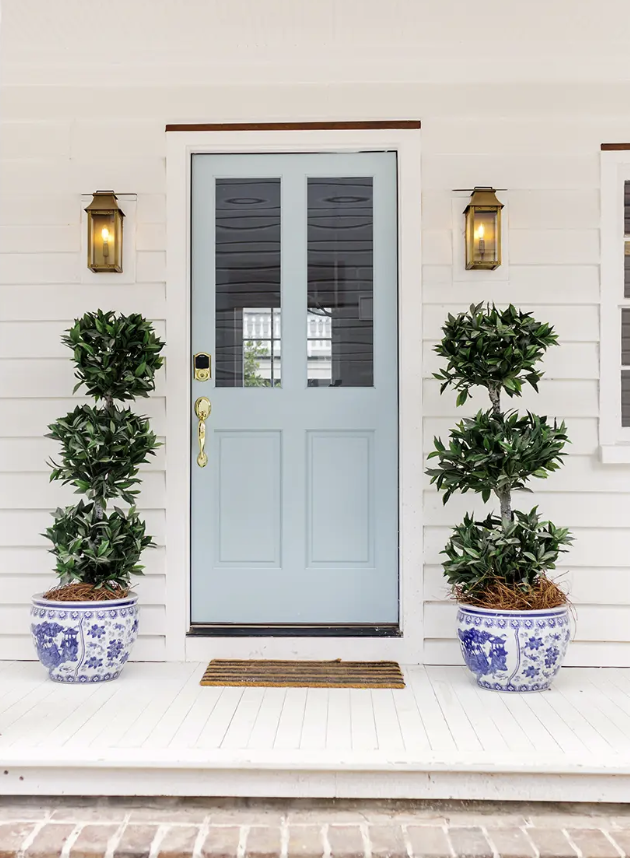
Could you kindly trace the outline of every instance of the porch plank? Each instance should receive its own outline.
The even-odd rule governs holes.
[[[264,688],[246,688],[239,706],[221,744],[221,748],[243,748],[247,746],[264,697]]]
[[[394,692],[390,689],[374,689],[372,693],[372,698],[379,750],[388,751],[400,751],[405,747],[394,701]]]
[[[274,748],[283,749],[295,749],[300,747],[300,743],[307,697],[307,688],[288,688],[283,709],[279,723]]]
[[[228,730],[243,696],[245,689],[238,687],[228,687],[223,689],[221,695],[212,711],[197,740],[193,745],[197,748],[219,748]]]
[[[326,740],[326,749],[343,750],[351,748],[351,727],[350,704],[350,689],[330,689]]]
[[[248,748],[259,750],[271,749],[274,744],[283,707],[285,701],[286,689],[280,688],[265,688],[264,697],[249,740]]]
[[[455,741],[460,750],[481,750],[482,746],[464,708],[459,701],[451,686],[450,679],[453,672],[447,668],[435,667],[427,667],[427,675],[430,681],[445,718],[448,722]]]
[[[425,668],[418,666],[406,667],[405,672],[413,693],[417,707],[423,721],[432,750],[437,752],[442,751],[453,751],[456,747],[452,733],[443,713],[428,676]]]
[[[326,746],[327,723],[328,717],[328,701],[329,693],[327,688],[308,688],[300,746],[302,749],[323,750]]]
[[[353,750],[374,750],[378,749],[378,743],[374,711],[373,694],[372,690],[365,694],[363,690],[351,689],[350,694],[351,740]]]

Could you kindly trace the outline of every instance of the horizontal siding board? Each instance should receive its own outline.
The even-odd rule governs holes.
[[[36,661],[37,659],[31,635],[26,633],[17,634],[0,634],[0,660]],[[164,661],[166,654],[165,637],[148,635],[143,633],[141,614],[139,625],[139,636],[133,648],[130,661]],[[47,674],[42,666],[42,678]]]
[[[597,528],[579,528],[575,527],[571,529],[575,540],[569,551],[563,557],[563,563],[574,568],[607,568],[618,568],[626,566],[630,569],[629,537],[627,528],[609,528],[605,532]],[[426,527],[424,531],[425,540],[424,551],[424,562],[430,565],[439,565],[442,559],[441,552],[450,536],[450,527]]]
[[[450,229],[422,229],[423,255],[423,263],[429,265],[451,265],[453,256],[453,250],[452,233]]]
[[[525,265],[554,264],[560,265],[573,264],[598,264],[600,256],[599,237],[599,229],[575,229],[571,230],[555,229],[548,230],[536,229],[510,229],[509,242],[509,257],[510,263]]]
[[[71,395],[77,380],[74,375],[74,365],[68,358],[40,359],[20,359],[2,358],[0,362],[0,397],[17,399],[22,397],[29,398],[62,397]],[[156,377],[156,396],[163,396],[166,387],[164,373],[159,373]],[[142,404],[138,404],[135,410],[141,413],[143,411]]]
[[[0,509],[0,547],[39,547],[50,548],[51,544],[42,534],[52,523],[51,509]],[[139,514],[146,521],[147,531],[158,546],[165,546],[166,530],[165,513],[163,509],[140,509]]]
[[[166,232],[165,225],[160,223],[145,223],[143,224],[138,224],[136,231],[136,247],[138,251],[166,251]]]
[[[599,311],[597,306],[555,306],[551,305],[540,307],[521,301],[518,308],[533,314],[534,318],[541,322],[546,322],[553,325],[560,340],[560,344],[568,342],[599,342]],[[423,321],[423,335],[425,339],[436,340],[440,338],[440,333],[449,313],[454,315],[468,309],[469,304],[464,306],[448,304],[426,306]],[[504,298],[503,307],[509,303],[509,299]]]
[[[0,567],[4,574],[17,575],[49,575],[54,584],[54,559],[47,549],[43,547],[30,547],[18,546],[12,547],[0,546]],[[144,552],[141,561],[145,568],[144,573],[147,577],[155,575],[165,575],[166,561],[165,550],[162,546],[154,549],[149,549]]]
[[[565,342],[558,348],[550,348],[541,365],[546,379],[563,379],[586,380],[599,378],[599,351],[597,343],[579,343]],[[446,365],[445,359],[438,356],[434,349],[435,342],[425,341],[423,348],[423,374],[425,378],[429,378],[442,367]],[[629,339],[629,354],[630,352],[630,337]]]
[[[48,121],[25,122],[3,121],[1,126],[2,146],[1,154],[3,158],[17,159],[34,158],[50,158],[54,157],[65,158],[70,157],[70,144],[72,123],[68,121]]]
[[[79,225],[81,221],[81,205],[76,195],[69,192],[45,195],[37,192],[36,187],[29,182],[28,188],[22,188],[18,192],[10,194],[3,189],[0,211],[0,224],[12,226],[20,225],[30,227],[43,225],[56,226]]]
[[[48,473],[35,473],[17,474],[5,473],[2,477],[3,491],[0,497],[0,509],[32,509],[51,508],[76,503],[78,499],[70,486],[63,486],[58,482],[50,483]],[[143,475],[141,491],[138,497],[138,505],[148,509],[163,509],[165,505],[165,476],[163,472],[147,472]]]
[[[51,566],[51,571],[46,574],[29,574],[15,575],[6,573],[2,575],[2,584],[5,595],[5,603],[10,602],[17,605],[28,605],[32,596],[36,594],[46,592],[56,585],[57,581]],[[161,606],[165,605],[166,585],[165,576],[158,575],[148,576],[135,576],[132,581],[134,591],[138,594],[141,605]]]
[[[137,269],[136,274],[138,283],[149,283],[166,281],[166,253],[163,251],[145,251],[137,253]]]
[[[166,222],[166,198],[165,194],[138,194],[137,198],[136,219],[138,225],[145,224],[162,224]]]
[[[559,525],[570,527],[602,528],[602,539],[609,528],[624,528],[630,520],[630,494],[565,491],[557,491],[553,475],[547,484],[533,479],[530,484],[534,492],[513,492],[513,508],[527,511],[537,505],[541,516]],[[480,517],[497,510],[497,501],[492,499],[484,505],[479,496],[471,493],[453,495],[445,505],[442,501],[443,495],[431,488],[424,493],[424,507],[425,525],[451,526],[462,521],[466,511]],[[544,484],[548,491],[536,491]]]
[[[166,137],[163,123],[157,120],[149,121],[117,121],[110,118],[98,121],[86,121],[79,118],[72,124],[71,145],[71,154],[73,159],[111,158],[112,153],[123,153],[128,158],[161,158],[166,156]]]
[[[165,159],[156,157],[138,158],[121,158],[111,153],[99,160],[55,158],[28,159],[24,158],[3,159],[0,163],[0,185],[6,193],[15,194],[26,188],[39,188],[42,194],[57,194],[65,192],[84,194],[99,188],[121,189],[120,193],[164,193],[166,181]]]
[[[72,351],[60,341],[62,337],[74,321],[70,318],[65,320],[28,322],[0,322],[0,359],[9,358],[52,358],[65,359],[69,362],[72,357]],[[163,340],[166,336],[166,323],[162,320],[152,320],[156,332]]]
[[[3,261],[3,254],[8,253],[75,253],[81,250],[81,234],[79,224],[61,225],[53,225],[39,226],[31,225],[7,226],[0,226],[0,266]]]
[[[600,225],[600,210],[599,193],[596,188],[586,190],[568,190],[542,191],[526,190],[509,192],[509,225],[511,230],[598,230]],[[512,255],[513,246],[511,235],[510,245],[511,257],[510,262],[514,262]]]
[[[538,395],[534,390],[525,389],[522,397],[513,399],[511,405],[521,410],[529,409],[543,415],[553,416],[560,414],[569,419],[573,417],[597,417],[599,412],[598,384],[595,380],[574,381],[570,380],[558,381],[542,379]],[[437,380],[425,379],[423,383],[423,409],[426,417],[444,417],[448,415],[454,418],[471,415],[480,409],[489,408],[487,393],[477,390],[463,407],[457,408],[455,404],[456,396],[450,389],[440,396],[440,384]]]
[[[568,304],[572,306],[586,304],[596,306],[599,302],[599,267],[594,265],[584,266],[559,265],[555,266],[510,265],[508,282],[485,279],[454,283],[452,266],[423,265],[423,300],[426,305],[438,304],[458,306],[460,310],[467,308],[470,304],[488,301],[500,304],[509,301],[540,307],[542,311],[549,305],[559,305]]]
[[[630,607],[630,576],[628,568],[584,568],[574,569],[562,564],[551,574],[569,594],[572,602],[579,609],[580,604],[591,605],[613,605]],[[425,601],[430,602],[444,601],[449,595],[449,586],[443,574],[442,566],[425,566]]]
[[[568,435],[571,442],[566,449],[572,455],[594,455],[598,446],[598,421],[596,417],[586,418],[574,418],[568,418]],[[456,421],[451,417],[428,417],[424,419],[423,436],[424,451],[427,453],[433,450],[433,440],[436,435],[444,440],[448,438],[450,429],[454,426]],[[557,415],[557,420],[563,420],[562,415]]]
[[[151,283],[117,286],[100,286],[70,285],[63,283],[58,285],[46,284],[7,285],[0,288],[0,318],[3,322],[14,321],[59,321],[66,322],[86,312],[105,307],[124,313],[139,312],[152,319],[166,319],[165,285],[159,281]]]
[[[4,438],[0,437],[0,472],[41,472],[50,458],[58,458],[60,450],[59,444],[50,438],[24,437]],[[165,466],[165,453],[164,438],[160,438],[162,446],[158,448],[145,465],[141,466],[141,470],[163,470]],[[133,407],[135,411],[140,411],[137,404]]]
[[[77,253],[3,253],[0,260],[0,286],[6,285],[10,286],[20,284],[62,284],[80,282],[81,264],[85,264],[84,257]]]
[[[438,189],[472,188],[476,186],[489,186],[521,190],[543,189],[560,190],[595,189],[599,187],[600,177],[599,153],[594,151],[587,154],[539,154],[524,154],[516,158],[506,154],[471,153],[464,156],[460,154],[449,154],[425,153],[423,157],[423,175],[424,187],[429,190]]]
[[[51,398],[41,399],[23,398],[5,399],[0,410],[0,437],[40,437],[46,434],[48,425],[59,417],[73,410],[79,404],[93,401],[77,395],[73,398]],[[153,396],[136,402],[134,410],[149,417],[153,431],[160,436],[165,435],[166,411],[164,397]]]

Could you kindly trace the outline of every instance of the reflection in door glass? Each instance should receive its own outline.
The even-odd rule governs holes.
[[[307,312],[308,386],[318,386],[373,387],[373,178],[308,178],[308,308]]]
[[[281,376],[280,179],[234,179],[216,179],[216,332],[215,363],[216,385],[220,387],[265,387],[280,386]]]

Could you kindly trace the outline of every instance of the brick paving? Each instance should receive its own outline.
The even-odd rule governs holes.
[[[0,858],[625,858],[630,858],[630,806],[451,802],[304,801],[294,800],[261,801],[234,799],[44,799],[0,798]]]

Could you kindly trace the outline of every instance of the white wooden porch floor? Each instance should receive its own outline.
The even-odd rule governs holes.
[[[251,689],[199,687],[204,665],[195,663],[131,663],[117,682],[91,686],[65,686],[50,682],[40,664],[29,662],[0,662],[0,794],[95,795],[198,795],[399,797],[624,801],[630,794],[630,669],[565,669],[550,692],[528,695],[507,695],[479,690],[462,667],[405,667],[406,690]]]

